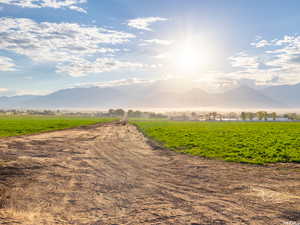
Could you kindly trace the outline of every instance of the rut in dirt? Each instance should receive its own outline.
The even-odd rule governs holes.
[[[259,166],[225,162],[184,155],[161,149],[155,149],[149,145],[147,139],[132,125],[117,123],[105,124],[27,136],[6,138],[0,140],[0,152],[3,163],[0,164],[0,224],[77,224],[81,225],[124,224],[266,224],[282,224],[290,222],[300,222],[300,164],[281,164],[265,166]]]

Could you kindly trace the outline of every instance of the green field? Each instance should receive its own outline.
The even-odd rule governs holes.
[[[280,162],[300,162],[300,123],[294,122],[170,122],[172,121],[142,122],[134,122],[144,134],[162,144],[167,148],[180,152],[201,156],[229,161],[253,163],[258,164]]]
[[[46,131],[57,130],[85,125],[88,125],[103,122],[108,122],[114,120],[110,118],[109,119],[103,118],[91,118],[69,117],[57,117],[35,116],[0,116],[0,137],[14,136],[18,135],[31,134]]]

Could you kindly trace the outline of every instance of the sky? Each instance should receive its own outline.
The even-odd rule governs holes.
[[[300,1],[296,0],[251,0],[84,0],[0,0],[0,96],[32,94],[46,94],[61,89],[81,86],[106,85],[115,85],[169,79],[180,79],[191,80],[201,87],[211,89],[218,87],[228,87],[238,84],[245,84],[251,86],[263,86],[300,83],[300,36],[299,32],[300,12]]]

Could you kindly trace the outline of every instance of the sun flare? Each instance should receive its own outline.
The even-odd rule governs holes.
[[[179,69],[185,71],[196,71],[199,64],[200,55],[199,54],[193,47],[194,46],[187,45],[189,46],[183,46],[181,53],[179,53],[176,59],[176,62]]]
[[[195,42],[191,41],[187,40],[189,41],[185,41],[182,43],[177,45],[175,50],[173,51],[171,55],[171,59],[173,66],[173,67],[178,73],[192,74],[196,73],[205,68],[211,63],[211,52],[207,43]]]

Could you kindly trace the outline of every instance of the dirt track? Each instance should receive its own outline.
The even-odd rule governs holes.
[[[81,224],[89,225],[116,224],[187,224],[191,225],[208,224],[290,224],[294,225],[300,223],[300,164],[281,164],[274,166],[257,166],[209,160],[175,153],[166,150],[154,149],[148,145],[145,139],[134,126],[112,123],[107,124],[47,133],[29,136],[5,138],[0,140],[0,173],[0,224]]]

